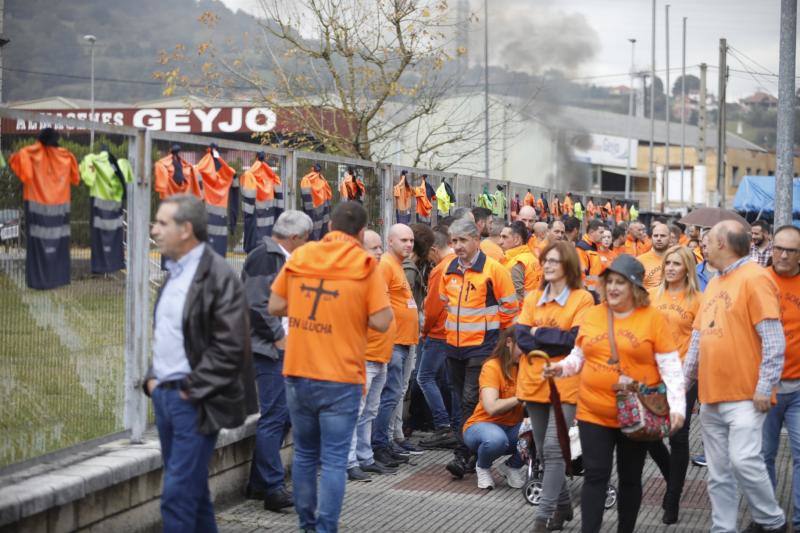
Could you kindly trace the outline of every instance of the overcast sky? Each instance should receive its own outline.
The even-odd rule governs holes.
[[[503,50],[519,50],[518,41],[510,41],[515,32],[523,36],[536,34],[547,40],[555,39],[553,33],[572,42],[580,40],[584,50],[589,42],[594,55],[578,61],[577,66],[564,67],[572,77],[599,76],[590,81],[604,85],[626,84],[630,63],[631,45],[628,38],[636,38],[635,64],[638,70],[650,67],[652,4],[649,0],[493,0],[490,4],[490,62],[501,64],[507,63]],[[728,65],[732,70],[728,90],[729,99],[740,98],[760,89],[777,96],[777,77],[759,74],[778,71],[780,0],[670,0],[670,69],[681,67],[681,33],[682,17],[687,17],[687,38],[686,61],[688,74],[699,75],[698,63],[705,62],[710,66],[708,78],[709,90],[716,94],[719,39],[725,37],[733,50],[728,57]],[[665,68],[665,0],[656,0],[656,66],[658,70]],[[230,8],[244,10],[260,16],[256,0],[221,0]],[[471,8],[482,18],[483,0],[471,0]],[[470,47],[477,59],[482,58],[482,42],[473,42]],[[670,70],[671,84],[680,74],[680,70]],[[553,27],[575,29],[554,32]],[[459,0],[449,0],[449,5],[454,8]],[[529,49],[527,55],[536,56],[536,49]],[[519,65],[516,56],[510,64]],[[610,74],[619,75],[614,77],[599,77]],[[658,73],[663,80],[664,71]]]

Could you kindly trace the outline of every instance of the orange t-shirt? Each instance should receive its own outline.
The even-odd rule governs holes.
[[[698,311],[702,294],[698,293],[691,301],[687,300],[685,290],[676,294],[666,290],[659,297],[657,288],[651,291],[652,304],[663,313],[669,324],[682,361],[685,357],[690,343],[694,320]]]
[[[393,317],[389,328],[386,332],[382,333],[372,329],[368,329],[367,334],[367,342],[365,358],[368,361],[387,364],[391,359],[392,355],[392,350],[397,333],[397,326]],[[387,298],[389,297],[388,290],[384,285]]]
[[[705,404],[749,400],[755,395],[762,355],[761,339],[754,327],[764,319],[780,319],[780,306],[778,288],[768,271],[756,263],[747,262],[727,274],[714,277],[707,286],[693,327],[700,332],[698,381],[700,402]]]
[[[658,287],[661,283],[663,278],[663,257],[656,254],[655,251],[652,250],[638,256],[637,259],[644,267],[645,271],[643,281],[643,283],[646,289],[650,289]]]
[[[608,326],[608,306],[604,303],[589,309],[584,316],[576,343],[583,351],[586,360],[581,371],[576,418],[582,421],[614,428],[618,428],[616,397],[613,387],[618,381],[621,373],[649,386],[654,385],[661,381],[655,357],[656,353],[670,353],[677,349],[665,317],[654,307],[637,308],[625,318],[614,317],[615,338],[620,359],[620,365],[611,365],[607,362],[611,356]]]
[[[388,292],[396,326],[396,336],[393,344],[408,346],[415,345],[419,342],[419,319],[417,307],[410,287],[401,264],[392,254],[387,252],[381,258],[379,267],[388,288]]]
[[[390,306],[385,283],[373,258],[366,253],[356,239],[336,231],[327,234],[322,241],[309,243],[297,249],[272,284],[272,291],[287,300],[289,327],[283,372],[285,376],[300,377],[332,382],[365,384],[365,359],[369,316]]]
[[[768,271],[778,287],[780,298],[781,316],[786,342],[785,358],[782,379],[800,379],[800,274],[792,277],[782,277],[776,274],[773,268],[769,268]]]
[[[443,273],[456,256],[455,254],[449,254],[432,269],[429,275],[428,286],[428,291],[425,298],[423,306],[424,312],[424,324],[422,334],[423,336],[441,340],[446,340],[447,334],[445,327],[445,323],[447,316],[447,311],[444,300],[443,302],[439,295],[440,290],[439,287]]]
[[[480,250],[489,257],[501,263],[502,264],[505,259],[505,255],[501,247],[494,242],[489,239],[490,238],[486,238],[481,241],[480,246]]]
[[[486,388],[493,388],[499,390],[499,399],[506,399],[514,396],[516,392],[516,378],[518,367],[512,366],[510,380],[506,379],[502,371],[499,359],[495,358],[490,358],[483,363],[479,379],[479,390]],[[463,433],[472,425],[482,422],[488,422],[505,426],[513,426],[522,421],[524,414],[524,409],[522,404],[516,406],[510,411],[494,416],[488,415],[479,399],[473,413],[463,426]]]
[[[552,300],[541,306],[537,305],[543,294],[543,290],[537,290],[527,295],[524,301],[518,324],[533,327],[556,328],[567,331],[580,325],[584,315],[594,304],[593,296],[584,289],[570,291],[565,307]],[[529,363],[527,354],[520,358],[517,392],[519,398],[527,401],[545,403],[550,403],[548,382],[541,377],[545,362],[542,358],[532,358]],[[579,375],[555,379],[563,403],[577,403]],[[564,358],[567,353],[551,358],[551,362],[556,362]]]

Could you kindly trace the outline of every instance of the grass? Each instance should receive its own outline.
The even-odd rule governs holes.
[[[125,315],[124,309],[125,288],[123,279],[82,277],[73,275],[72,285],[49,291],[35,291],[20,287],[19,276],[25,276],[18,264],[0,271],[0,389],[4,405],[0,412],[0,467],[121,430],[123,410]]]

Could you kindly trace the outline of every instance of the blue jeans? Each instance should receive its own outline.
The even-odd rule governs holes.
[[[389,447],[390,443],[390,427],[395,409],[401,399],[403,390],[403,370],[406,359],[409,355],[410,347],[402,345],[393,345],[392,358],[387,367],[387,374],[385,386],[381,394],[379,411],[373,423],[372,440],[372,446],[376,449]]]
[[[164,531],[185,533],[196,532],[217,532],[215,516],[208,485],[208,466],[215,447],[217,432],[206,436],[197,431],[197,409],[191,402],[181,399],[178,390],[157,387],[152,393],[152,398],[164,465],[164,476],[161,500],[161,509]]]
[[[438,429],[449,426],[455,428],[458,424],[458,407],[454,405],[451,409],[453,416],[449,416],[439,387],[436,379],[442,371],[446,374],[446,342],[438,339],[426,338],[418,362],[418,370],[416,378],[431,412],[435,428]]]
[[[768,413],[763,428],[762,452],[770,479],[774,488],[777,483],[775,468],[775,461],[779,447],[781,427],[785,425],[788,432],[789,442],[793,460],[793,483],[792,492],[794,529],[797,530],[800,526],[800,391],[786,394],[777,394],[777,403]]]
[[[283,359],[275,360],[255,354],[253,358],[256,374],[256,380],[259,394],[260,416],[256,427],[254,457],[251,466],[249,485],[252,490],[271,492],[283,488],[285,475],[280,456],[280,450],[286,435],[290,428],[289,412],[287,407],[284,380],[282,373]]]
[[[290,412],[294,445],[294,454],[292,467],[293,497],[301,529],[316,529],[318,533],[336,532],[345,490],[348,453],[357,418],[363,385],[322,381],[296,377],[286,377],[287,404]],[[317,484],[317,470],[321,470],[318,489]]]
[[[495,460],[504,455],[512,455],[506,464],[513,468],[520,468],[523,464],[517,450],[517,443],[520,424],[512,426],[505,426],[490,422],[479,422],[468,427],[463,436],[465,444],[471,451],[477,453],[477,466],[481,468],[490,468]]]
[[[366,392],[361,399],[358,419],[351,443],[348,460],[348,469],[361,465],[365,466],[374,463],[373,452],[371,445],[372,425],[379,408],[380,398],[386,379],[386,363],[366,361]]]

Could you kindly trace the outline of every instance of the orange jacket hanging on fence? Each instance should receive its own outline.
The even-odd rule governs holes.
[[[410,201],[413,194],[413,190],[407,183],[406,176],[401,176],[400,180],[393,190],[395,201],[396,210],[406,212],[410,210]]]
[[[355,201],[363,198],[366,194],[366,189],[364,183],[359,179],[355,178],[348,174],[346,174],[339,188],[340,197],[342,201]]]
[[[613,210],[610,201],[607,201],[603,208],[604,210],[604,217],[609,217],[613,216]]]
[[[170,153],[155,162],[155,179],[154,188],[158,193],[162,200],[174,195],[184,193],[190,193],[202,199],[203,195],[194,167],[187,162],[177,154]],[[176,172],[175,162],[178,162],[180,172]]]
[[[203,189],[205,201],[208,205],[223,208],[227,211],[230,187],[233,181],[235,170],[228,165],[213,148],[208,148],[205,155],[201,159],[194,167],[196,174],[200,176],[203,184]],[[220,165],[219,169],[216,168],[217,161]]]
[[[546,216],[544,202],[542,198],[541,197],[535,200],[535,209],[537,213],[539,219],[545,219]]]
[[[414,195],[416,199],[416,212],[418,216],[426,219],[431,216],[432,209],[432,205],[427,196],[425,183],[423,182],[420,186],[414,187]]]
[[[574,210],[574,204],[572,200],[569,196],[566,196],[562,203],[562,208],[563,214],[570,215],[568,216],[573,216]]]
[[[615,216],[615,220],[617,224],[621,223],[623,220],[623,215],[622,208],[620,204],[617,204],[614,209]]]
[[[587,203],[586,210],[588,217],[589,221],[595,217],[596,211],[596,207],[593,201],[589,200]]]
[[[553,198],[550,203],[550,214],[555,218],[561,218],[561,206],[559,201],[557,198]]]
[[[303,210],[312,220],[313,224],[313,229],[309,240],[320,240],[328,231],[328,223],[330,219],[331,202],[333,195],[331,188],[327,181],[319,170],[312,170],[302,178],[300,187],[302,200]]]
[[[525,196],[523,201],[523,205],[532,206],[530,207],[535,207],[536,203],[535,197],[533,195],[530,191],[528,191]]]
[[[240,186],[242,197],[242,207],[244,214],[244,252],[249,252],[258,245],[263,237],[271,235],[276,217],[277,190],[281,185],[281,179],[272,169],[267,162],[257,159],[245,173],[240,177]]]

